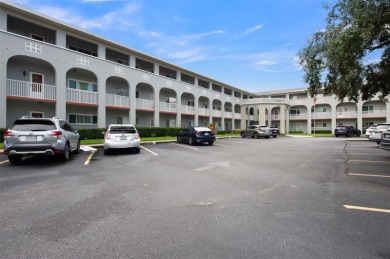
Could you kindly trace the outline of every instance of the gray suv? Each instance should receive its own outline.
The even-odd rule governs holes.
[[[264,138],[268,139],[272,135],[272,131],[271,130],[268,126],[252,125],[246,129],[241,131],[240,134],[242,138],[245,138],[247,136],[254,138],[264,137]]]
[[[80,152],[80,137],[78,132],[65,120],[58,118],[34,118],[24,116],[23,118],[17,119],[11,127],[4,132],[4,155],[8,155],[8,158],[11,163],[16,164],[20,162],[23,156],[32,155],[60,155],[65,161],[68,160],[72,151],[76,153]]]

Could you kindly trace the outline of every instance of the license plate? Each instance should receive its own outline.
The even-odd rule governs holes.
[[[386,134],[385,133],[384,138],[390,138],[390,135]]]
[[[204,133],[204,135],[209,135],[209,133]]]
[[[124,137],[120,137],[120,140],[127,140],[127,137],[123,136]]]
[[[37,141],[37,137],[35,136],[26,136],[26,141]]]

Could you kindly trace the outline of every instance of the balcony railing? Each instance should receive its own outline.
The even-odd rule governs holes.
[[[218,110],[212,110],[212,115],[216,117],[222,117],[222,111]]]
[[[364,118],[381,117],[386,117],[387,115],[387,114],[386,110],[372,110],[374,111],[367,112],[363,112],[362,117]]]
[[[225,111],[224,113],[224,117],[227,118],[233,118],[233,113],[231,112]]]
[[[295,120],[307,119],[308,116],[307,113],[302,113],[298,114],[289,114],[289,119],[293,119],[291,120],[297,119]]]
[[[111,94],[106,94],[106,105],[110,106],[121,107],[129,108],[130,106],[130,98],[126,96],[123,96]]]
[[[208,116],[210,115],[210,110],[206,108],[198,108],[198,113],[199,115]]]
[[[155,102],[152,100],[147,99],[143,99],[137,98],[136,101],[136,107],[137,109],[150,110],[155,110]]]
[[[193,106],[181,105],[181,113],[188,114],[195,114],[195,107]]]
[[[234,113],[234,119],[241,119],[241,113]]]
[[[343,111],[341,112],[337,112],[336,115],[337,118],[357,118],[357,113],[356,111],[352,111],[346,112],[347,111]]]
[[[331,119],[332,117],[332,113],[330,112],[312,112],[311,117],[313,119]]]
[[[56,100],[56,86],[29,82],[10,79],[6,79],[6,94],[9,96],[22,97],[26,98],[37,99]]]
[[[98,93],[96,92],[81,90],[76,89],[72,89],[68,88],[67,91],[67,101],[70,102],[79,103],[94,104],[98,104]]]
[[[160,113],[161,111],[166,112],[177,112],[176,105],[176,103],[172,103],[160,102]]]

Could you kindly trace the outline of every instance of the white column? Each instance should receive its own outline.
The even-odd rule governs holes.
[[[67,97],[67,84],[68,84],[66,76],[67,72],[66,70],[60,67],[58,65],[55,70],[56,72],[55,78],[56,92],[55,114],[56,117],[59,117],[68,120],[67,115],[67,109],[66,105]]]
[[[357,105],[357,128],[361,130],[362,132],[363,130],[363,125],[362,120],[363,122],[362,110],[363,102],[359,101],[356,105]]]
[[[312,117],[311,108],[311,104],[310,104],[306,106],[307,110],[307,133],[310,134],[312,133],[311,123]]]
[[[98,90],[98,106],[97,110],[98,122],[98,127],[100,128],[104,128],[107,126],[106,123],[106,78],[104,77],[100,77],[98,76],[97,86]]]
[[[5,127],[10,126],[12,125],[7,125],[7,97],[6,90],[7,70],[7,62],[0,62],[0,81],[3,85],[0,88],[0,128],[7,128]]]
[[[176,127],[181,127],[181,122],[182,118],[181,113],[181,95],[177,94],[176,103],[177,110],[176,119]]]
[[[257,106],[259,110],[259,125],[263,125],[267,124],[265,123],[266,119],[265,121],[266,117],[265,110],[265,105],[259,105]],[[255,112],[256,114],[256,111]]]

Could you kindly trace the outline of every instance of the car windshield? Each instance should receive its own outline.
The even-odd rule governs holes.
[[[113,134],[132,134],[136,133],[136,129],[134,127],[128,126],[112,126],[110,129],[110,133]]]
[[[14,124],[10,129],[16,131],[47,131],[56,130],[56,126],[55,126],[54,122],[53,122],[49,120],[16,120]]]
[[[194,127],[195,132],[196,131],[205,132],[210,132],[211,130],[209,128],[205,127]]]
[[[388,129],[389,127],[389,125],[379,125],[375,128],[378,130]]]

